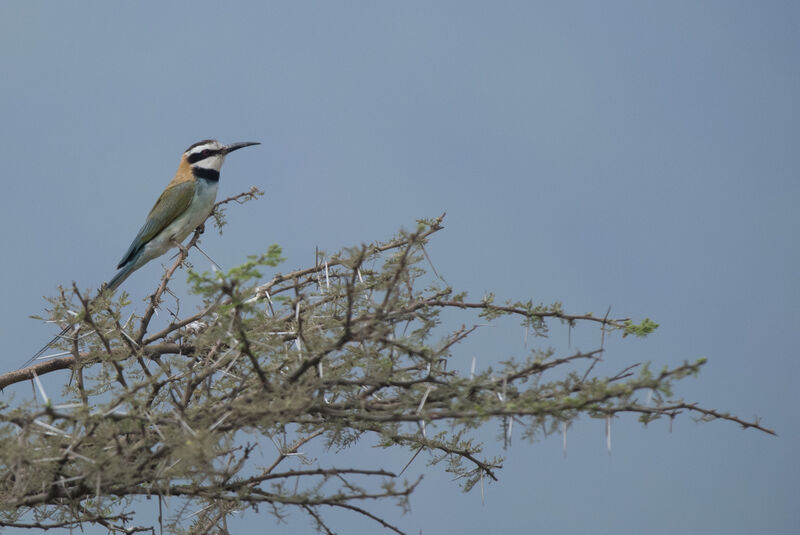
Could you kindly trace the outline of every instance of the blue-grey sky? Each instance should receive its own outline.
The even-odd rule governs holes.
[[[206,234],[203,248],[226,268],[276,242],[285,248],[285,270],[311,263],[315,246],[328,250],[388,237],[400,227],[447,210],[446,227],[428,249],[447,281],[477,297],[488,291],[507,297],[563,302],[567,310],[654,318],[662,327],[646,341],[612,341],[604,365],[609,373],[640,359],[671,365],[705,356],[710,360],[700,376],[679,386],[681,396],[748,417],[761,416],[779,439],[721,423],[695,424],[687,417],[643,429],[630,418],[614,421],[612,455],[606,451],[603,422],[584,419],[568,432],[568,456],[563,457],[560,436],[531,445],[515,439],[499,482],[465,496],[449,478],[417,461],[415,474],[428,472],[406,516],[387,508],[388,518],[411,533],[630,533],[790,533],[800,525],[796,483],[800,480],[796,335],[800,314],[798,231],[800,111],[800,4],[791,1],[461,2],[1,2],[0,11],[0,154],[3,172],[0,334],[6,370],[24,362],[53,332],[32,319],[59,283],[95,287],[108,278],[189,144],[205,138],[263,143],[230,156],[222,172],[221,197],[258,185],[266,198],[230,211],[225,235]],[[479,365],[525,352],[521,331],[484,331]],[[242,532],[312,532],[307,518],[297,516],[280,526],[249,511],[239,525]],[[124,283],[137,304],[161,274],[155,261]],[[344,533],[375,533],[376,526],[337,515],[333,527]],[[566,333],[557,330],[547,344],[567,352]],[[378,465],[383,452],[364,449]]]

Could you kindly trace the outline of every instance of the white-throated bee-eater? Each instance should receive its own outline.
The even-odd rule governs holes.
[[[118,272],[107,285],[108,290],[113,291],[133,272],[151,260],[160,256],[181,242],[211,214],[216,198],[221,167],[227,154],[242,148],[258,144],[254,142],[244,142],[224,145],[215,140],[204,140],[190,146],[183,154],[176,175],[158,199],[148,215],[146,220],[118,265]]]
[[[135,271],[150,261],[162,255],[170,249],[176,247],[210,215],[215,203],[221,167],[226,156],[233,151],[260,143],[254,142],[243,142],[224,145],[215,140],[204,140],[190,146],[183,154],[175,176],[153,206],[140,230],[117,266],[118,271],[104,289],[112,292]],[[71,330],[69,325],[27,362],[38,358],[56,341]]]

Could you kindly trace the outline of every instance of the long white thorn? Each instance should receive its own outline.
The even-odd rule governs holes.
[[[186,517],[188,519],[193,517],[199,514],[204,512],[214,506],[215,504],[212,503],[197,511],[191,514]]]
[[[90,458],[87,457],[70,450],[67,450],[67,455],[83,460],[92,464],[96,464],[96,462]]]
[[[265,306],[265,314],[268,309],[270,311],[270,315],[272,315],[272,309],[273,303],[271,299],[271,297],[268,291],[264,290],[263,292],[267,300],[267,304]]]
[[[422,398],[421,399],[417,409],[416,414],[420,414],[423,408],[428,396],[432,390],[432,386],[428,386]]]
[[[36,358],[35,360],[45,360],[58,357],[69,355],[71,355],[71,351],[63,351],[65,352],[56,353],[54,354],[41,356]]]
[[[49,399],[38,376],[35,371],[36,370],[32,370],[32,373],[36,384],[44,400],[44,404],[49,404]]]
[[[60,410],[85,407],[82,403],[65,403],[67,404],[62,404],[53,406],[53,409]]]
[[[183,427],[195,437],[197,437],[198,436],[196,432],[176,413],[175,415],[177,419],[181,425]]]
[[[230,416],[231,416],[232,412],[229,412],[225,414],[209,427],[209,431],[213,431],[214,429],[220,425]]]
[[[45,422],[35,419],[34,423],[46,429],[52,433],[63,436],[69,437],[70,435],[62,430]]]

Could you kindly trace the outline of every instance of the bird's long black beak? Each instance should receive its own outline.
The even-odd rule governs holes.
[[[228,154],[239,149],[250,146],[255,145],[259,145],[259,142],[238,142],[240,143],[235,143],[228,145],[224,147],[224,154]]]

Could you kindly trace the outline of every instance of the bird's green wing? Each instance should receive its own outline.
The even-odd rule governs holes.
[[[127,263],[152,239],[187,209],[194,195],[195,187],[194,181],[186,181],[168,187],[161,195],[151,210],[145,222],[117,267],[122,267]]]

